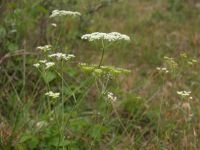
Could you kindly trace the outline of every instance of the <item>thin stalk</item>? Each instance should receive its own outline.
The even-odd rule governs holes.
[[[157,124],[157,128],[156,135],[157,133],[158,146],[160,143],[159,142],[159,138],[161,130],[161,125],[162,115],[162,111],[163,107],[164,99],[163,95],[162,95],[159,108],[159,111]],[[163,90],[164,84],[164,75],[162,78],[162,83],[163,81],[162,86],[163,84],[162,88]]]
[[[47,98],[47,110],[50,115],[51,112],[51,108],[50,99],[48,95]],[[43,76],[44,73],[45,78],[47,76],[47,72],[44,70],[42,70],[38,69],[39,73]],[[50,86],[48,82],[44,81],[46,85],[48,93],[50,90]],[[46,106],[45,105],[45,107],[46,107]]]
[[[54,70],[57,74],[63,81],[64,86],[63,84],[63,86],[71,87],[69,85],[63,77],[62,79],[62,76],[58,71]],[[75,101],[76,102],[77,102],[76,95],[75,97],[74,91],[69,88],[71,95],[68,95],[68,97],[66,99],[70,97],[70,96],[74,96],[73,97]],[[64,102],[65,102],[65,101],[64,100]]]
[[[61,88],[61,97],[62,101],[61,99],[62,105],[61,104],[62,109],[62,118],[61,127],[61,131],[60,129],[61,133],[60,140],[64,140],[64,137],[62,133],[64,133],[64,80],[63,73],[64,75],[63,70],[63,59],[61,62],[61,74],[62,78],[60,79],[62,80],[61,83],[62,81],[61,85],[62,83]],[[64,149],[64,147],[61,148]]]
[[[64,89],[64,85],[63,72],[63,59],[61,63],[62,63],[61,66],[62,64],[61,68],[62,66],[61,71],[61,79],[62,81],[61,85],[62,83],[61,88],[62,89],[61,92],[62,106],[62,123],[63,125],[64,115],[64,91],[63,93]]]
[[[18,93],[16,87],[15,87],[13,82],[12,81],[11,77],[9,75],[6,70],[3,69],[3,71],[8,79],[8,81],[10,84],[15,94],[20,105],[23,106],[23,104],[22,99],[21,99],[19,94]]]
[[[49,113],[51,113],[51,108],[50,99],[48,95],[47,100],[47,102]],[[46,85],[48,89],[48,93],[50,90],[50,86],[48,81],[46,84]],[[47,76],[47,72],[45,70],[45,78]]]
[[[104,53],[105,49],[104,41],[102,39],[102,49],[101,47],[102,51],[101,58],[98,68],[100,68],[103,62]]]
[[[25,94],[27,93],[25,93],[26,79],[26,56],[27,55],[23,54],[23,86],[22,90],[23,96],[23,100],[25,100]],[[25,54],[25,49],[24,52]]]

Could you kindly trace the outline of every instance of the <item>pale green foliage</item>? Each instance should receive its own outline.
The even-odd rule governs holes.
[[[81,69],[85,72],[92,73],[93,75],[100,76],[108,75],[112,77],[113,76],[117,76],[117,75],[130,73],[131,71],[126,69],[114,67],[112,66],[103,66],[97,67],[99,66],[94,64],[90,65],[84,63],[80,63],[79,65]]]

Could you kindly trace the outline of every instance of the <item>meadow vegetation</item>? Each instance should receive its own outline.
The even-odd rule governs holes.
[[[196,150],[200,149],[200,91],[200,2],[196,0],[92,0],[36,0],[32,1],[24,0],[1,0],[0,5],[0,149],[5,150],[39,150],[99,150],[132,150],[136,149],[159,150]]]

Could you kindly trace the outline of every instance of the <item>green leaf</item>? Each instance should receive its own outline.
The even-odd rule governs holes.
[[[34,149],[37,148],[38,143],[39,145],[39,140],[36,138],[38,137],[32,136],[32,138],[27,142],[29,146],[30,149]]]
[[[19,141],[19,143],[23,143],[31,139],[32,137],[32,135],[28,133],[24,133],[26,134],[23,134]]]
[[[92,127],[89,131],[89,135],[93,138],[99,140],[103,134],[107,131],[107,128],[102,125],[97,125],[99,124],[92,126]]]
[[[76,132],[80,132],[78,133],[84,132],[84,128],[85,130],[89,125],[89,121],[85,118],[76,118],[78,119],[74,119],[70,120],[70,125],[73,131]]]
[[[45,83],[47,84],[54,80],[56,78],[56,74],[54,72],[50,71],[46,71],[46,72],[42,74],[42,76],[44,80]]]
[[[70,145],[70,143],[71,145],[73,141],[65,140],[67,139],[62,140],[61,141],[57,135],[56,137],[54,137],[49,140],[49,144],[52,146],[56,146],[57,148],[57,146],[61,147]]]

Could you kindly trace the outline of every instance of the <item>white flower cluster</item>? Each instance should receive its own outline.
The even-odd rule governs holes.
[[[79,16],[82,14],[80,12],[76,12],[63,10],[53,10],[51,16],[50,14],[50,18],[56,17],[59,16],[68,16],[66,15],[70,16],[74,16],[72,17]]]
[[[167,68],[164,67],[160,68],[162,67],[157,67],[156,69],[161,72],[166,73],[168,73],[169,72]]]
[[[50,91],[46,93],[45,94],[45,95],[50,97],[54,99],[59,97],[60,95],[60,93],[55,93],[51,91]]]
[[[39,60],[39,63],[37,63],[33,64],[34,67],[39,68],[41,64],[45,65],[45,69],[49,69],[51,67],[55,65],[55,63],[53,62],[47,62],[47,60]]]
[[[52,47],[51,45],[45,45],[43,46],[39,46],[36,48],[45,52],[48,51],[50,51]]]
[[[115,102],[117,99],[116,95],[115,97],[114,94],[112,92],[108,92],[107,94],[107,98],[113,102]]]
[[[90,41],[101,40],[106,40],[110,42],[118,41],[121,40],[130,41],[130,37],[124,34],[123,34],[116,32],[107,33],[97,32],[93,32],[95,33],[87,34],[84,35],[80,38],[82,39]]]
[[[45,65],[46,65],[45,69],[49,69],[51,67],[55,65],[55,63],[53,62],[46,62]]]
[[[190,96],[191,92],[192,91],[177,91],[177,94],[183,96],[183,97]]]
[[[33,66],[37,68],[41,65],[39,63],[37,63],[33,64]]]
[[[57,27],[57,24],[55,23],[50,24],[54,27]]]
[[[39,60],[39,63],[45,64],[47,61],[48,60]]]
[[[49,55],[50,58],[54,58],[53,57],[57,59],[58,60],[62,60],[63,59],[67,61],[68,60],[75,57],[73,54],[68,54],[68,55],[61,53],[57,53]]]

